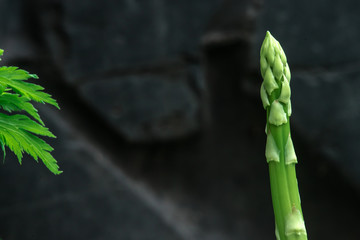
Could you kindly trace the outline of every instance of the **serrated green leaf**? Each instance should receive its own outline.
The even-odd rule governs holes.
[[[38,79],[38,76],[35,74],[31,74],[25,70],[19,69],[18,67],[12,66],[4,66],[0,67],[0,77],[2,77],[14,80],[26,80],[30,78],[33,78]]]
[[[43,103],[47,103],[59,108],[59,107],[55,99],[52,98],[50,94],[43,92],[44,88],[39,85],[27,82],[26,82],[29,78],[33,78],[38,79],[37,75],[28,73],[27,71],[20,69],[16,67],[8,67],[2,66],[4,67],[0,67],[0,85],[6,86],[10,88],[15,92],[19,94],[37,102]]]
[[[36,161],[40,158],[50,171],[55,174],[59,174],[63,171],[60,171],[56,161],[50,153],[54,149],[44,141],[34,134],[51,137],[55,137],[47,128],[32,120],[27,116],[18,114],[14,115],[7,115],[0,112],[0,141],[10,149],[17,157],[21,165],[23,156],[23,152],[25,152],[32,156]]]
[[[11,112],[16,111],[25,111],[36,120],[42,124],[43,126],[44,124],[40,117],[36,108],[30,103],[28,98],[23,96],[21,96],[18,94],[7,93],[3,93],[0,97],[0,108],[11,113]]]
[[[8,115],[0,112],[0,146],[3,151],[5,160],[5,146],[7,146],[17,157],[21,165],[24,151],[33,157],[36,161],[40,158],[50,171],[57,175],[61,173],[56,161],[50,152],[54,149],[38,136],[55,137],[44,125],[36,109],[30,101],[31,100],[42,103],[47,103],[59,108],[57,102],[48,94],[43,91],[44,87],[26,81],[31,78],[38,79],[38,76],[13,66],[9,67],[0,67],[0,108],[10,113],[23,111],[37,121],[32,120],[28,116],[20,114]],[[0,57],[3,52],[0,48]]]

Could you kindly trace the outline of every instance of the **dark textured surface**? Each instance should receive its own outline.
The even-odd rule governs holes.
[[[211,1],[134,1],[76,1],[60,0],[8,1],[1,2],[0,48],[5,48],[5,63],[19,66],[39,74],[41,83],[58,99],[62,110],[56,113],[45,108],[43,112],[46,122],[59,138],[50,141],[56,150],[55,155],[64,173],[59,176],[52,176],[43,165],[26,158],[21,168],[9,153],[5,164],[0,167],[0,232],[6,240],[31,239],[41,240],[54,239],[118,239],[197,240],[274,239],[274,226],[266,161],[264,156],[265,138],[264,128],[265,114],[258,95],[261,81],[258,64],[258,52],[266,30],[270,30],[283,46],[288,58],[293,77],[291,82],[293,99],[292,134],[299,161],[297,168],[302,202],[309,239],[357,239],[359,203],[359,118],[358,93],[359,81],[358,10],[358,2],[349,0],[330,5],[325,1],[303,2],[243,0]]]
[[[104,162],[108,161],[94,146],[77,135],[77,131],[70,126],[56,113],[50,120],[46,118],[46,122],[59,139],[50,142],[55,149],[54,156],[60,160],[61,169],[65,172],[57,177],[53,175],[41,164],[35,164],[33,159],[26,158],[22,166],[17,165],[16,159],[8,158],[5,164],[0,169],[0,185],[3,190],[0,202],[0,215],[2,220],[0,230],[3,239],[27,239],[31,240],[44,239],[135,239],[141,240],[170,239],[176,240],[180,238],[171,227],[167,226],[162,218],[132,189],[126,177],[120,173],[116,174],[104,167]],[[12,188],[8,186],[17,186]]]
[[[212,15],[221,2],[220,0],[201,1],[161,1],[155,0],[147,1],[123,0],[119,1],[109,0],[102,1],[99,7],[99,1],[75,1],[66,0],[58,2],[63,16],[61,24],[66,35],[68,55],[58,63],[64,68],[67,80],[73,81],[109,70],[139,67],[156,64],[175,59],[181,56],[198,54],[199,39]],[[62,49],[55,45],[51,50],[56,57]],[[47,31],[52,30],[51,25]],[[55,38],[60,37],[53,34]]]
[[[360,110],[358,104],[360,101],[358,90],[360,86],[360,73],[358,70],[358,64],[347,68],[324,71],[304,72],[300,72],[293,74],[293,79],[292,83],[296,91],[293,95],[294,108],[294,123],[299,133],[308,141],[316,145],[315,148],[330,160],[341,167],[343,173],[357,184],[360,184],[360,166],[358,160],[360,153],[358,144],[360,136],[360,128],[358,123],[360,119]]]
[[[107,118],[115,129],[129,141],[136,142],[164,141],[189,136],[199,129],[200,113],[198,99],[187,83],[187,75],[183,73],[176,76],[167,77],[159,75],[138,75],[106,79],[83,84],[80,89],[81,93],[85,100],[91,104],[100,114]]]
[[[357,29],[358,29],[360,17],[358,13],[360,7],[359,2],[351,0],[347,0],[339,2],[332,2],[330,6],[328,1],[324,0],[314,2],[309,0],[298,2],[292,2],[284,0],[278,0],[276,1],[264,1],[264,7],[258,19],[258,25],[256,37],[256,41],[258,45],[262,42],[266,30],[269,30],[281,43],[289,60],[290,68],[297,66],[303,67],[326,66],[335,66],[350,63],[354,61],[358,62],[360,54],[360,47],[358,43],[359,35]],[[254,49],[255,56],[257,60],[258,53],[257,49]]]

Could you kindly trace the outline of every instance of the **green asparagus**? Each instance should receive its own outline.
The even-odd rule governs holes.
[[[284,52],[279,42],[268,31],[263,42],[260,53],[260,68],[263,81],[260,91],[261,100],[266,112],[267,119],[265,131],[267,135],[265,154],[269,168],[270,181],[272,198],[275,220],[275,233],[277,240],[307,240],[307,235],[301,205],[295,169],[297,159],[291,137],[289,118],[291,116],[290,85],[291,76],[289,66]]]

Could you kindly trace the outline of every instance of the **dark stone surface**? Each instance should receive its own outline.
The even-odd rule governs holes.
[[[218,8],[213,17],[212,17],[202,38],[202,42],[203,46],[208,47],[219,45],[223,45],[232,44],[240,41],[252,42],[253,35],[256,29],[256,23],[258,19],[259,10],[261,5],[261,1],[257,0],[227,0]]]
[[[293,97],[292,135],[299,160],[297,168],[303,206],[309,237],[315,239],[357,239],[359,222],[359,152],[357,145],[359,134],[358,88],[360,75],[357,64],[359,53],[357,30],[359,25],[358,2],[347,0],[331,4],[325,1],[309,2],[266,1],[259,16],[260,0],[137,1],[133,0],[74,1],[58,0],[10,1],[0,1],[1,34],[0,47],[4,47],[12,64],[32,66],[31,71],[39,74],[47,89],[59,99],[62,111],[53,115],[52,111],[44,111],[48,125],[59,138],[51,141],[64,175],[54,176],[41,165],[27,158],[21,168],[9,154],[4,166],[0,166],[0,186],[2,190],[0,201],[0,232],[5,240],[30,239],[140,239],[228,240],[239,239],[274,239],[274,226],[266,161],[264,157],[265,138],[264,129],[265,116],[258,94],[261,79],[258,69],[251,69],[251,62],[257,67],[260,44],[268,28],[285,48],[293,75],[292,83]],[[200,66],[199,46],[202,42],[205,47],[203,56],[205,72]],[[147,191],[148,195],[138,191],[139,186]],[[201,116],[205,108],[208,114]]]
[[[199,100],[189,86],[187,79],[187,75],[184,73],[176,76],[146,75],[138,75],[122,77],[116,77],[100,81],[96,81],[83,84],[80,88],[82,94],[85,100],[91,104],[112,126],[130,142],[147,142],[161,140],[172,140],[188,136],[192,134],[199,129],[199,117],[200,113],[199,106]]]
[[[285,0],[278,0],[276,1],[264,1],[263,9],[259,17],[256,38],[256,42],[253,53],[253,59],[257,65],[260,47],[264,38],[266,30],[269,30],[275,38],[279,40],[283,47],[289,60],[290,67],[298,66],[303,67],[310,67],[318,65],[328,66],[340,65],[360,60],[360,47],[358,43],[360,36],[358,31],[360,18],[359,12],[360,6],[359,1],[347,0],[328,3],[326,0],[316,1],[311,0],[292,2]]]
[[[360,86],[360,75],[358,64],[350,67],[336,70],[321,70],[310,72],[302,71],[294,73],[291,82],[293,90],[292,98],[294,114],[293,118],[294,126],[302,137],[313,144],[315,149],[334,162],[340,167],[346,176],[360,184],[360,166],[358,160],[360,157],[359,141],[360,137],[360,111],[359,107],[360,97],[358,93]]]
[[[31,240],[46,239],[95,239],[125,239],[144,240],[167,239],[176,240],[181,239],[148,204],[143,197],[139,196],[131,187],[125,175],[115,176],[113,172],[103,166],[101,162],[109,160],[88,142],[80,138],[72,128],[57,114],[51,113],[53,117],[44,119],[59,139],[50,141],[56,150],[54,153],[64,173],[56,177],[48,171],[43,164],[37,164],[30,158],[24,159],[23,165],[19,166],[15,159],[9,153],[5,164],[0,167],[0,183],[2,195],[0,199],[0,236],[7,240],[27,239]]]
[[[117,68],[128,68],[141,67],[145,65],[154,64],[178,58],[182,55],[192,55],[198,53],[198,47],[201,36],[210,18],[219,6],[222,1],[218,0],[204,1],[206,0],[194,1],[189,0],[183,1],[159,1],[155,0],[149,1],[122,0],[82,1],[73,1],[66,0],[57,2],[58,15],[62,16],[57,26],[61,26],[63,34],[58,34],[54,29],[55,25],[44,23],[45,32],[49,33],[49,44],[55,57],[59,56],[57,60],[59,67],[63,68],[67,80],[72,81]],[[60,52],[64,50],[59,44],[53,44],[56,39],[66,43],[67,47],[67,55],[62,57]],[[43,3],[44,10],[54,9],[53,5]],[[49,20],[47,16],[43,21]]]
[[[0,2],[0,19],[2,23],[0,27],[0,48],[5,50],[6,57],[5,61],[6,63],[10,61],[15,59],[20,60],[27,60],[36,58],[36,52],[37,48],[32,38],[31,33],[32,28],[28,26],[35,25],[33,19],[29,18],[29,12],[24,11],[27,7],[27,3],[24,1],[14,1],[4,0]]]

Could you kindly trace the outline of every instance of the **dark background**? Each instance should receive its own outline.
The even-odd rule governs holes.
[[[39,83],[59,101],[62,111],[38,104],[45,123],[59,138],[48,140],[55,149],[54,155],[64,173],[55,177],[40,163],[27,157],[20,167],[13,155],[8,154],[5,164],[0,166],[0,236],[5,240],[86,240],[231,240],[274,239],[274,223],[268,177],[268,167],[264,156],[265,140],[265,114],[260,99],[259,50],[267,29],[280,41],[287,55],[292,74],[292,134],[299,161],[297,173],[309,239],[358,239],[360,187],[360,3],[354,0],[330,1],[244,0],[39,0],[1,0],[0,5],[0,48],[5,49],[3,64],[19,66],[39,75]]]

